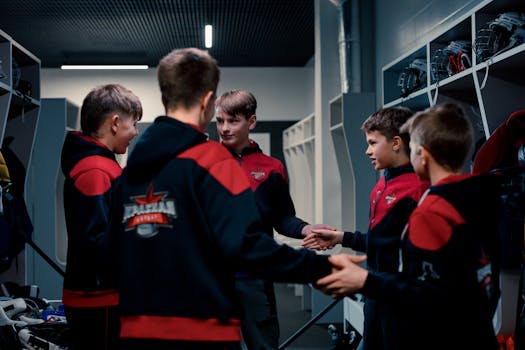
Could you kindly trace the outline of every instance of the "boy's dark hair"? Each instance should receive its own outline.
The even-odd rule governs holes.
[[[448,103],[430,107],[423,111],[416,113],[401,129],[410,133],[411,141],[416,144],[424,147],[432,156],[438,164],[450,171],[458,171],[463,168],[471,150],[473,142],[473,129],[470,121],[461,106],[452,103]]]
[[[226,114],[235,116],[240,115],[247,119],[256,113],[257,102],[253,94],[248,91],[244,90],[232,90],[221,95],[216,101],[215,106],[225,112]]]
[[[410,138],[407,132],[401,132],[400,128],[413,114],[412,110],[406,107],[387,107],[378,110],[368,117],[363,123],[360,129],[363,132],[367,132],[378,131],[388,139],[386,140],[391,140],[396,136],[401,137],[404,145],[404,150],[406,154],[410,154],[409,144]]]
[[[157,76],[162,97],[162,102],[166,110],[173,110],[180,103],[185,108],[189,108],[196,104],[201,97],[209,91],[216,93],[216,91],[220,76],[220,71],[216,60],[205,51],[195,48],[175,49],[160,60],[157,70]]]
[[[81,109],[81,127],[83,134],[91,136],[96,136],[99,129],[106,118],[116,113],[120,114],[123,117],[129,116],[137,120],[141,120],[143,111],[141,103],[138,97],[129,90],[123,86],[118,84],[109,84],[96,87],[90,91],[83,101]]]

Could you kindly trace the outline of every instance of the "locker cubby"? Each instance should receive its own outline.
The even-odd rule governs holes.
[[[63,203],[63,191],[64,177],[61,170],[60,163],[61,152],[63,141],[67,132],[76,129],[79,122],[79,107],[64,98],[53,98],[51,99],[42,99],[41,113],[35,137],[35,146],[33,159],[28,170],[27,205],[32,208],[32,218],[34,226],[33,241],[59,266],[65,271],[67,248],[67,235]],[[62,277],[54,270],[37,254],[31,249],[27,255],[28,265],[33,267],[27,271],[28,282],[39,286],[42,294],[51,299],[61,299],[62,287]]]
[[[286,164],[290,179],[290,192],[294,202],[297,216],[309,222],[314,222],[314,202],[315,156],[315,131],[314,127],[315,119],[313,113],[283,131],[283,147]]]
[[[0,30],[0,143],[4,155],[11,151],[14,155],[12,162],[7,164],[11,171],[15,164],[22,170],[11,173],[12,189],[21,193],[27,201],[27,170],[31,161],[37,124],[39,118],[40,104],[40,60],[6,33]],[[0,274],[0,280],[11,281],[21,284],[26,283],[26,271],[28,267],[26,263],[27,249],[20,253],[15,264],[8,270]],[[33,208],[28,206],[29,216],[33,216]]]

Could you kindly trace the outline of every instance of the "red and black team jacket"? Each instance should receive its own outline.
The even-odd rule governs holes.
[[[399,251],[401,240],[401,235],[410,215],[428,186],[428,182],[420,180],[415,173],[412,165],[408,164],[398,167],[385,169],[381,177],[372,190],[370,196],[370,211],[368,232],[364,234],[358,231],[344,233],[342,245],[367,254],[367,266],[370,271],[377,272],[396,272],[399,265]],[[391,310],[390,306],[367,297],[364,308],[365,318],[363,337],[363,343],[364,349],[396,349],[395,343],[391,337],[390,332],[395,334],[395,326],[397,322],[397,312]],[[385,330],[389,330],[388,334]]]
[[[401,252],[402,259],[401,272],[397,274],[370,273],[362,291],[364,295],[383,301],[398,309],[396,334],[389,334],[393,338],[398,337],[400,349],[498,349],[492,323],[492,319],[499,295],[498,197],[496,181],[492,175],[451,175],[430,188],[428,194],[410,216],[408,228],[403,240]]]
[[[298,239],[304,238],[301,232],[303,228],[307,223],[296,216],[294,205],[289,192],[288,180],[284,166],[281,161],[277,159],[264,154],[257,143],[250,139],[250,146],[243,149],[239,155],[235,151],[229,150],[238,161],[250,181],[250,185],[255,195],[257,205],[263,225],[263,229],[269,236],[273,237],[273,229],[283,235]]]
[[[110,189],[113,182],[121,173],[121,167],[116,161],[114,153],[101,143],[91,137],[85,136],[78,132],[70,132],[66,136],[61,155],[61,167],[65,178],[63,195],[65,216],[68,238],[67,262],[63,288],[63,302],[65,306],[74,307],[97,307],[118,305],[118,296],[115,285],[109,283],[107,271],[101,259],[103,250],[102,244],[109,228],[109,221]]]
[[[119,255],[121,334],[122,338],[157,339],[179,341],[240,341],[240,311],[235,299],[235,272],[240,271],[276,281],[306,283],[314,281],[330,272],[331,267],[326,257],[304,249],[298,251],[285,245],[280,245],[260,230],[259,217],[253,193],[248,180],[237,162],[222,145],[208,139],[201,130],[166,116],[161,116],[141,135],[129,157],[126,168],[115,186],[115,216],[114,227]]]
[[[426,181],[420,180],[415,173],[412,165],[408,164],[397,168],[385,169],[381,177],[372,190],[370,196],[370,212],[368,232],[364,234],[358,231],[344,233],[342,245],[367,254],[367,266],[373,271],[393,272],[397,270],[401,232],[406,224],[411,213],[416,206],[419,200],[430,184]]]

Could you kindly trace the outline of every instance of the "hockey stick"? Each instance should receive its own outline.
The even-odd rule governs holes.
[[[22,220],[18,216],[14,216],[17,222],[18,229],[17,232],[21,235],[25,242],[31,246],[49,265],[63,277],[65,277],[65,272],[45,253],[32,239],[30,235],[26,231],[23,227],[25,226],[20,222]],[[8,192],[1,191],[0,195],[3,195],[9,202],[14,201],[15,197]],[[12,185],[10,182],[8,185],[2,188],[2,190],[8,189]],[[25,201],[23,204],[25,209]]]
[[[42,250],[30,237],[28,237],[27,233],[23,230],[22,230],[24,238],[26,241],[26,243],[30,245],[47,263],[56,271],[63,277],[65,277],[65,272],[43,251]]]
[[[306,323],[298,330],[287,339],[280,345],[279,344],[278,350],[280,350],[284,349],[301,335],[312,325],[324,315],[338,303],[338,302],[343,299],[338,299],[334,300],[310,320]]]

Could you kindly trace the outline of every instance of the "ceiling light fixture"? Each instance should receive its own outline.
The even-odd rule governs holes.
[[[211,48],[212,46],[212,25],[205,25],[205,47],[207,48]]]
[[[62,64],[61,69],[66,70],[140,70],[149,69],[148,65],[63,65]]]

